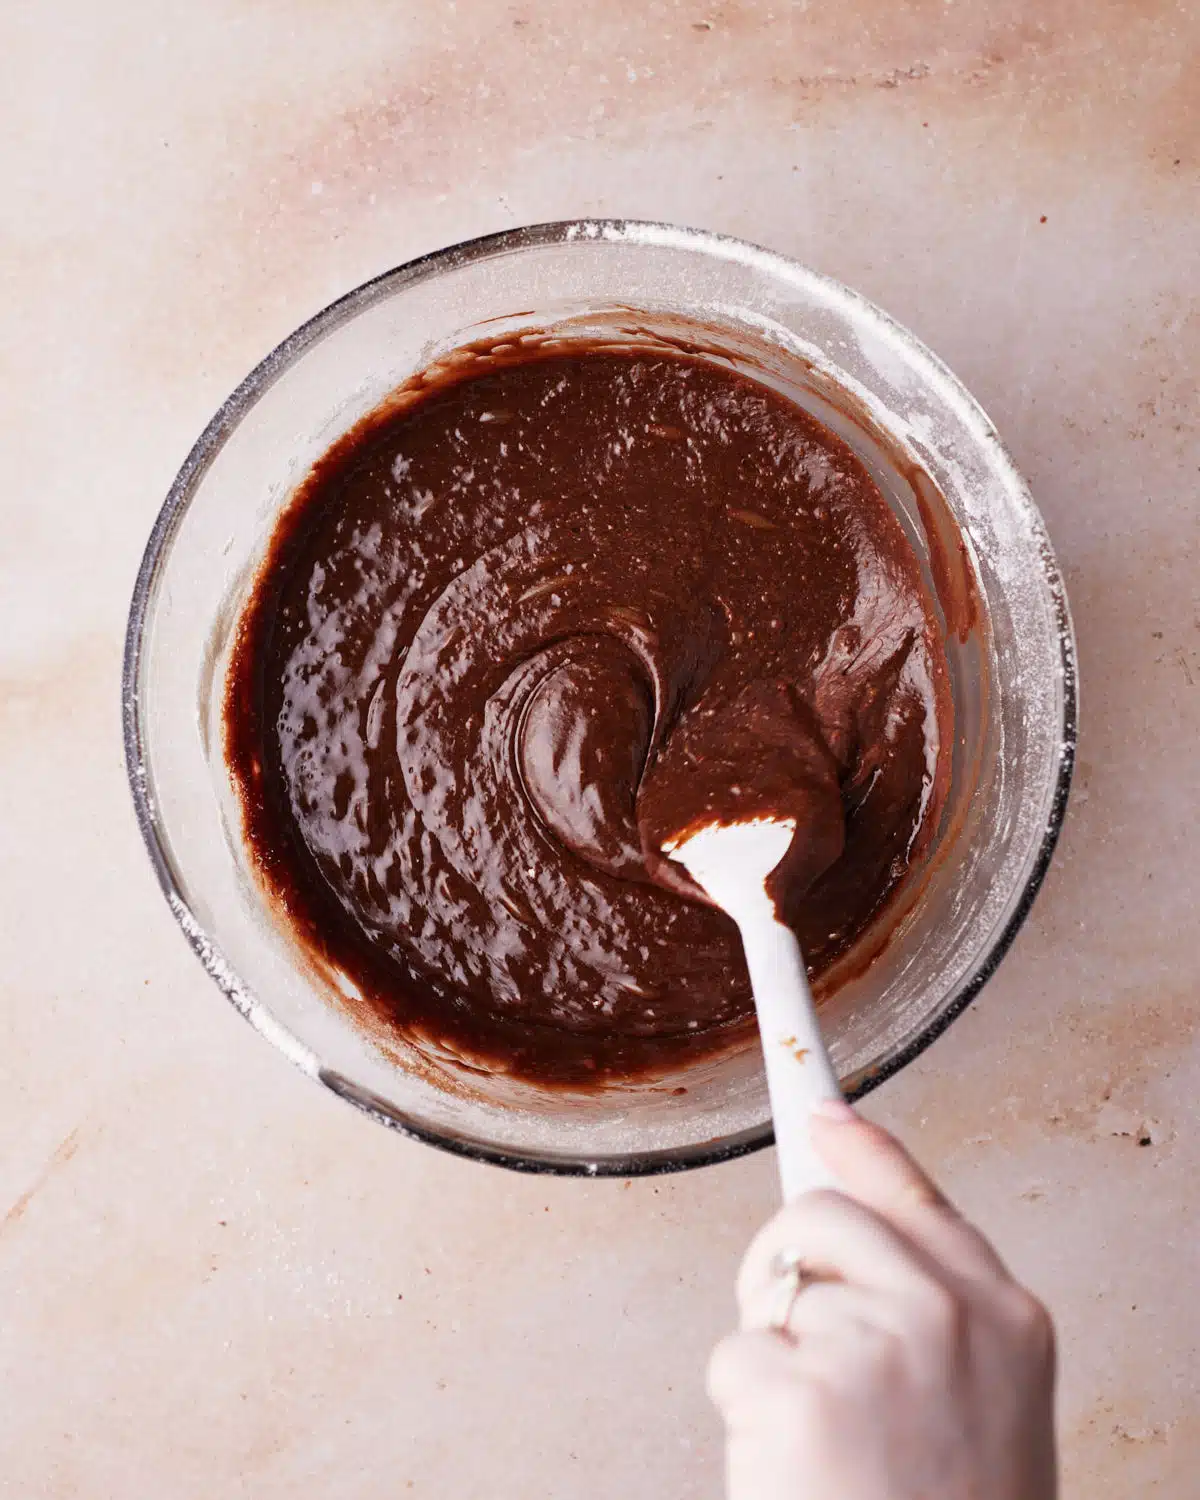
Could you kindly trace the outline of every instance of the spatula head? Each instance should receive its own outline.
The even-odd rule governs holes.
[[[709,824],[677,841],[664,843],[664,852],[680,864],[715,903],[736,919],[743,910],[761,905],[766,899],[766,881],[785,857],[792,843],[796,827],[795,820],[760,818],[732,824]]]

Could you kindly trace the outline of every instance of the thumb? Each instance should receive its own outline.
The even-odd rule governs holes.
[[[949,1270],[968,1276],[1007,1274],[999,1258],[984,1237],[967,1223],[899,1140],[882,1127],[867,1120],[843,1100],[831,1100],[815,1104],[812,1114],[813,1140],[818,1152],[846,1193],[881,1216]]]

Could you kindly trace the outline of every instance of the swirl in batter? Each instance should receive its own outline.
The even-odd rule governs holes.
[[[912,548],[872,479],[844,442],[784,397],[736,372],[693,357],[633,349],[549,353],[503,345],[367,418],[316,465],[278,528],[242,620],[226,688],[226,746],[257,865],[296,933],[354,981],[376,1018],[418,1043],[536,1081],[570,1083],[659,1072],[747,1038],[753,1010],[736,931],[659,851],[664,837],[688,825],[764,812],[794,816],[804,836],[782,902],[816,978],[856,942],[921,858],[938,824],[948,778],[951,714],[945,651]]]

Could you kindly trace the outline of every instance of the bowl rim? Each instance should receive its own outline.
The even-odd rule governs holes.
[[[449,270],[510,252],[600,239],[681,249],[746,263],[814,285],[840,299],[884,329],[955,392],[970,426],[988,443],[1036,539],[1040,570],[1051,607],[1058,646],[1062,709],[1053,790],[1044,827],[1021,894],[977,969],[948,1001],[898,1052],[856,1078],[847,1096],[856,1101],[899,1072],[937,1039],[977,996],[1007,954],[1044,881],[1063,826],[1074,766],[1078,728],[1078,672],[1076,643],[1064,579],[1042,517],[1028,485],[982,407],[942,360],[910,331],[860,293],[792,258],[733,236],[651,220],[602,218],[549,221],[490,233],[423,254],[373,277],[331,302],[284,338],[231,392],[202,431],[175,476],[146,543],[135,582],[128,616],[122,667],[122,724],[127,777],[137,822],[158,882],[193,951],[228,1000],[290,1060],[336,1095],[402,1135],[468,1159],[528,1173],[583,1177],[629,1177],[657,1175],[730,1161],[775,1143],[771,1121],[719,1141],[590,1160],[501,1146],[441,1133],[330,1069],[305,1065],[311,1054],[239,980],[190,911],[159,832],[140,717],[142,652],[156,583],[175,534],[205,474],[241,420],[262,395],[312,345],[362,311],[404,287]]]

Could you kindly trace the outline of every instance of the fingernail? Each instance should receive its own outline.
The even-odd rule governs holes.
[[[850,1104],[841,1098],[831,1098],[816,1102],[812,1107],[812,1113],[830,1121],[844,1124],[858,1121],[860,1117]]]

